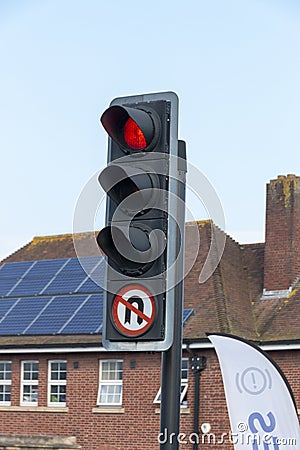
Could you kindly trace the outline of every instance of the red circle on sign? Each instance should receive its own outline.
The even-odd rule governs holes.
[[[113,322],[118,331],[125,335],[132,337],[136,337],[145,333],[152,325],[155,317],[156,309],[156,305],[155,300],[150,291],[143,286],[135,284],[136,285],[128,285],[120,290],[113,300],[112,313]],[[134,306],[136,303],[140,303],[139,307]],[[135,300],[130,302],[130,298]]]

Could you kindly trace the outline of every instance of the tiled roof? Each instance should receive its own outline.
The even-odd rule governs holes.
[[[262,300],[258,299],[254,305],[254,310],[257,327],[257,332],[261,341],[281,341],[300,340],[300,287],[298,283],[286,298],[273,298]]]
[[[288,299],[277,299],[261,300],[263,289],[264,257],[264,243],[241,245],[219,230],[209,221],[200,221],[186,226],[186,263],[188,267],[195,245],[194,232],[196,227],[200,237],[200,247],[192,268],[185,278],[185,309],[193,309],[193,313],[188,319],[184,328],[184,338],[193,340],[206,338],[205,332],[226,332],[257,341],[267,341],[300,340],[300,311],[299,307],[300,299],[300,290],[297,284]],[[76,257],[72,234],[65,235],[37,237],[2,262],[22,261]],[[226,241],[224,251],[221,259],[213,273],[204,283],[199,283],[199,276],[206,260],[211,244],[211,235],[216,232],[222,234]],[[95,244],[95,232],[76,234],[76,245],[81,255],[92,256],[100,253]],[[71,338],[80,341],[80,336]],[[217,251],[211,253],[216,257]],[[211,260],[212,267],[216,264]],[[67,338],[61,337],[62,341]]]
[[[205,332],[225,332],[235,334],[256,341],[267,342],[296,341],[300,341],[300,281],[294,285],[287,298],[276,298],[276,294],[272,299],[262,300],[264,268],[264,243],[240,245],[226,234],[226,243],[222,257],[216,269],[210,278],[203,284],[198,284],[198,278],[210,245],[212,228],[209,222],[198,222],[201,245],[197,259],[191,271],[185,279],[185,307],[193,308],[194,314],[185,327],[185,337],[193,339],[205,337]],[[187,255],[193,244],[193,240],[189,238],[189,227],[186,226]]]
[[[205,283],[199,284],[199,276],[210,247],[211,239],[211,234],[214,230],[210,222],[198,222],[200,237],[200,250],[195,263],[191,271],[185,279],[185,307],[193,308],[194,314],[191,320],[187,323],[185,331],[185,337],[192,338],[205,338],[205,332],[223,332],[236,334],[246,338],[255,339],[255,327],[253,314],[251,304],[249,300],[249,286],[248,274],[244,267],[244,253],[242,248],[233,239],[225,235],[226,243],[222,257],[216,269],[212,275]],[[186,228],[186,241],[187,249],[193,246],[193,242],[189,235],[189,225]],[[224,232],[218,230],[219,234]]]
[[[98,256],[100,252],[99,247],[95,247],[95,239],[96,233],[92,232],[88,232],[84,233],[80,233],[76,234],[76,240],[77,254],[74,247],[73,234],[67,234],[48,236],[38,236],[33,238],[33,240],[3,260],[0,264],[7,262],[30,261],[49,259],[66,258],[72,258],[76,257],[79,251],[80,256]]]

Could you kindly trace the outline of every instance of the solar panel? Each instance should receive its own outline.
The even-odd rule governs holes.
[[[76,258],[12,263],[7,263],[0,267],[0,335],[38,335],[61,334],[90,334],[102,332],[103,320],[102,312],[103,306],[103,294],[101,286],[104,278],[104,257],[87,257],[80,260]],[[193,309],[186,309],[183,313],[183,324],[192,313]]]
[[[6,299],[1,299],[0,302],[0,322],[2,321],[4,317],[16,302],[18,300],[14,298],[8,298]]]
[[[87,296],[72,295],[74,296],[56,296],[40,315],[34,323],[26,330],[26,334],[58,334],[60,330],[70,317],[85,299]]]
[[[86,275],[83,271],[82,273],[77,275],[75,274],[62,275],[60,274],[55,277],[48,286],[44,289],[42,293],[46,295],[61,294],[65,294],[74,293],[81,282],[85,279]]]
[[[37,302],[37,298],[33,297],[22,297],[24,298],[15,299],[15,303],[8,313],[3,317],[0,323],[0,335],[15,335],[22,334],[32,321],[34,317],[38,315],[45,305],[49,302],[50,298],[48,297],[40,297]]]
[[[17,281],[15,278],[8,278],[4,277],[0,279],[0,296],[3,297],[7,295],[13,288],[16,285]]]
[[[193,309],[184,309],[183,314],[183,325],[187,320],[192,314],[193,312]]]
[[[25,277],[27,278],[22,278],[19,283],[15,285],[15,286],[9,293],[10,296],[15,296],[13,297],[22,296],[29,296],[38,295],[45,285],[47,281],[46,277],[35,278],[29,277]]]
[[[103,293],[98,295],[92,295],[88,297],[87,301],[77,313],[71,319],[61,331],[62,334],[92,333],[96,333],[99,328],[101,328],[103,319],[102,313],[103,305]]]
[[[89,277],[85,279],[81,285],[77,287],[76,292],[81,292],[92,293],[99,292],[103,290],[100,285],[96,283]]]
[[[12,291],[20,282],[22,279],[31,269],[36,263],[36,261],[32,262],[20,263],[21,267],[18,266],[18,263],[6,264],[2,267],[2,269],[0,273],[0,277],[3,282],[1,290],[3,296],[9,296]]]
[[[34,266],[30,268],[30,270],[26,276],[33,277],[43,277],[47,276],[49,278],[57,273],[69,260],[70,259],[57,259],[55,260],[43,260],[37,261],[35,265]]]
[[[79,259],[75,258],[71,258],[68,262],[64,267],[62,273],[66,273],[79,274],[83,272],[83,271],[88,274],[93,271],[96,266],[103,261],[103,257],[102,257],[96,256],[98,257],[84,257]]]
[[[80,260],[76,258],[53,260],[44,260],[32,262],[20,263],[6,263],[1,267],[0,276],[0,297],[10,296],[14,297],[19,296],[52,295],[67,294],[77,292],[98,292],[103,290],[89,278],[86,270],[99,280],[103,282],[103,269],[98,269],[102,265],[103,257],[87,257]]]
[[[4,277],[8,277],[17,278],[21,277],[36,261],[31,261],[29,262],[19,262],[7,263],[3,264],[0,268],[0,278]]]

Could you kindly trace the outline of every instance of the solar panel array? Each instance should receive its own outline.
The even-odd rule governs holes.
[[[0,297],[19,297],[41,295],[51,295],[73,293],[99,292],[100,287],[87,274],[83,268],[83,265],[94,278],[99,277],[100,283],[103,278],[103,257],[92,257],[88,258],[82,258],[82,265],[77,258],[45,260],[26,262],[7,263],[0,267]]]
[[[0,267],[0,335],[39,335],[62,334],[93,334],[102,332],[103,318],[102,314],[103,304],[103,294],[101,286],[104,274],[104,257],[87,257],[80,260],[75,258],[6,263]],[[193,310],[184,310],[183,322],[185,322]]]
[[[32,335],[100,333],[102,329],[103,317],[102,318],[103,298],[102,288],[92,278],[103,280],[103,257],[90,257],[81,259],[82,263],[76,258],[7,263],[0,267],[0,335]],[[93,278],[89,276],[83,268],[84,266]]]

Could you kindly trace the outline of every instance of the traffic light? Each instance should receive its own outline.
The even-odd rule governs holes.
[[[103,345],[109,350],[165,350],[172,344],[172,320],[174,301],[167,298],[171,294],[174,283],[170,283],[169,270],[178,253],[169,251],[170,236],[173,236],[173,243],[176,247],[175,235],[179,235],[176,214],[176,182],[172,181],[172,157],[178,157],[178,142],[177,137],[178,121],[177,117],[178,101],[176,94],[170,92],[158,94],[150,94],[115,99],[101,117],[101,122],[108,135],[108,166],[99,174],[99,183],[107,194],[106,207],[106,224],[97,237],[98,245],[107,257],[105,284]]]

